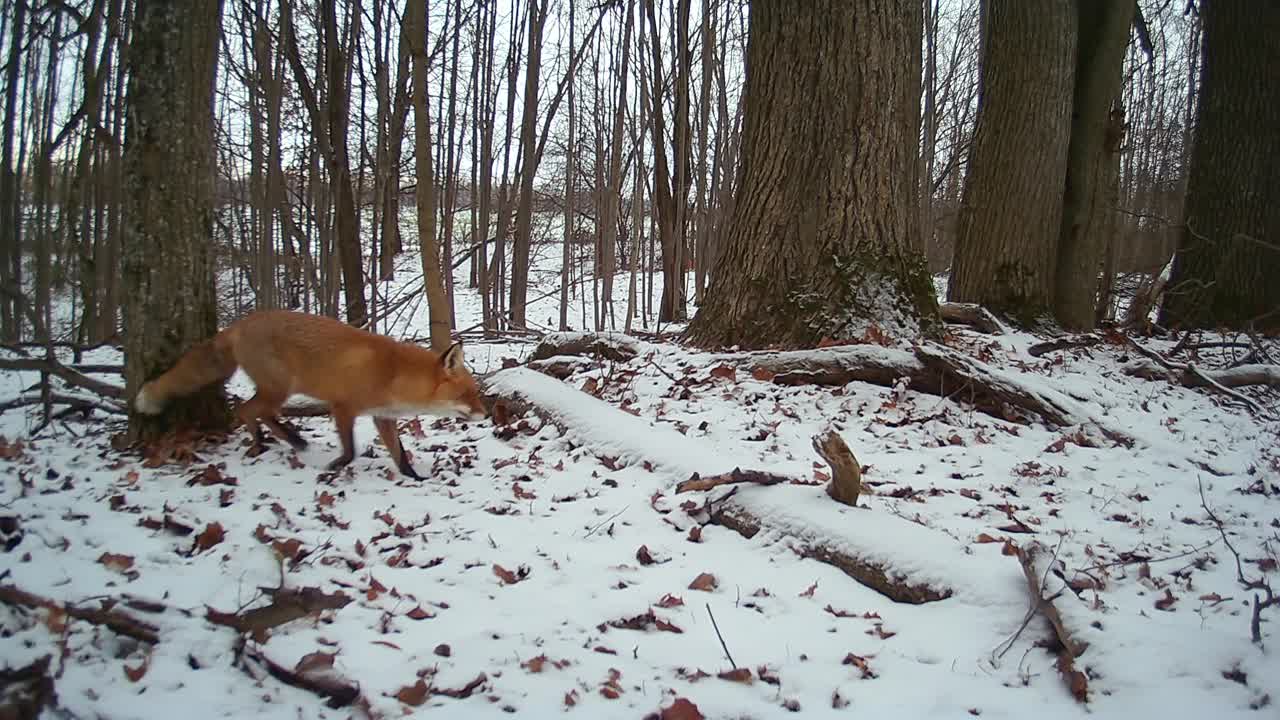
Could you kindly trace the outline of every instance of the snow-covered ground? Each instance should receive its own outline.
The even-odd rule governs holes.
[[[788,387],[717,369],[727,359],[667,342],[643,342],[637,360],[591,362],[561,385],[522,367],[499,372],[495,380],[536,393],[574,424],[567,435],[531,415],[508,427],[423,417],[403,434],[425,483],[398,476],[367,419],[357,422],[358,459],[335,477],[322,472],[339,447],[327,417],[299,421],[312,447],[297,455],[281,444],[252,459],[242,429],[226,443],[190,446],[189,462],[153,466],[110,448],[119,424],[98,419],[59,421],[31,439],[36,414],[0,414],[0,517],[16,518],[21,541],[0,555],[0,584],[91,609],[104,601],[156,627],[159,643],[139,643],[102,626],[0,604],[0,665],[12,669],[51,654],[58,702],[76,717],[140,718],[397,716],[433,711],[449,718],[522,717],[693,717],[682,697],[707,718],[810,717],[1275,717],[1280,691],[1276,622],[1262,623],[1263,648],[1250,641],[1251,594],[1236,581],[1237,565],[1201,500],[1221,519],[1249,577],[1274,578],[1280,543],[1280,424],[1251,416],[1217,396],[1123,375],[1123,344],[1030,356],[1031,335],[983,336],[956,330],[953,344],[1032,383],[1054,388],[1089,409],[1094,420],[1137,440],[1131,447],[1104,440],[1082,446],[1074,429],[1016,425],[974,411],[962,401],[857,383],[840,388]],[[1063,577],[1050,576],[1064,623],[1088,648],[1076,663],[1088,676],[1089,704],[1073,699],[1044,643],[1052,633],[1041,616],[1022,629],[1029,601],[1018,560],[1001,552],[1005,541],[1039,541],[1055,553]],[[953,589],[948,599],[917,605],[894,603],[831,566],[801,556],[795,537],[821,537]],[[703,505],[732,489],[675,494],[676,481],[737,466],[788,474],[805,483],[736,487],[734,500],[789,532],[762,532],[749,540],[717,524],[700,525]],[[261,587],[343,593],[349,603],[289,622],[248,640],[206,619],[206,611],[239,612],[270,603]],[[836,428],[863,465],[869,493],[854,510],[828,500],[810,437]],[[330,709],[323,698],[271,676],[253,656],[313,678],[331,674],[359,688],[357,705]],[[526,361],[531,343],[471,343],[466,356],[476,373],[498,372],[505,360]],[[479,305],[459,269],[458,327],[479,321]],[[0,374],[0,401],[35,381],[32,373]],[[395,334],[425,334],[425,306],[394,329]],[[528,311],[538,323],[558,315],[553,292]],[[548,262],[533,277],[536,297],[556,288]],[[615,283],[620,329],[628,284],[621,274]],[[111,350],[98,350],[83,362],[120,362]],[[415,260],[406,256],[399,282],[413,283]],[[238,374],[230,389],[244,396],[250,385]]]

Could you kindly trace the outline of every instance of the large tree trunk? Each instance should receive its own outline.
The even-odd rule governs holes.
[[[1216,327],[1268,330],[1280,329],[1280,164],[1280,85],[1266,78],[1280,63],[1280,4],[1222,0],[1202,0],[1203,58],[1195,143],[1192,152],[1185,214],[1160,322],[1173,327]]]
[[[1111,123],[1111,112],[1122,82],[1122,64],[1136,3],[1110,0],[1078,0],[1079,48],[1076,62],[1073,110],[1062,218],[1057,250],[1054,310],[1059,323],[1073,330],[1092,329],[1096,317],[1099,269],[1107,243],[1106,233],[1112,226],[1113,204],[1108,201],[1118,158],[1120,137]]]
[[[1074,3],[1069,0],[983,0],[982,40],[984,49],[980,83],[977,125],[958,222],[958,234],[948,299],[957,302],[976,302],[1027,325],[1048,315],[1053,299],[1055,251],[1061,226],[1071,120],[1072,85],[1075,66],[1077,17]]]
[[[745,91],[745,125],[737,195],[720,263],[712,278],[705,303],[690,325],[690,338],[703,345],[738,344],[748,348],[813,345],[825,338],[861,338],[874,325],[890,336],[906,340],[940,327],[933,287],[914,238],[919,229],[916,184],[921,13],[919,2],[882,4],[868,0],[817,0],[801,3],[759,0],[751,5]]]
[[[214,125],[213,100],[222,0],[194,0],[181,6],[160,0],[137,0],[130,52],[126,131],[124,147],[126,217],[123,262],[125,285],[125,374],[128,398],[145,382],[163,372],[195,344],[212,336],[218,329],[212,239],[214,208]],[[128,438],[147,441],[169,430],[192,428],[228,430],[231,420],[222,386],[215,385],[171,404],[164,413],[153,418],[130,411]]]

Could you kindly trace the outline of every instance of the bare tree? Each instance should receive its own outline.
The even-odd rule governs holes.
[[[128,111],[124,147],[126,219],[123,262],[125,286],[125,371],[128,397],[132,397],[143,382],[162,373],[192,346],[211,337],[218,328],[212,241],[214,206],[214,130],[213,100],[222,0],[194,0],[181,6],[162,0],[137,0],[129,60]],[[158,417],[130,413],[129,438],[147,441],[169,430],[190,428],[229,429],[230,417],[222,388],[215,385],[172,404]]]

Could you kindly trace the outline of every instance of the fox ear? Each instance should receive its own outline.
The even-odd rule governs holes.
[[[445,369],[449,371],[458,371],[464,369],[464,361],[463,346],[461,340],[451,345],[445,352],[442,357],[442,364]]]

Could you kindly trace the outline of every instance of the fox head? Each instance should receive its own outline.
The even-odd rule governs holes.
[[[465,417],[475,420],[483,419],[488,414],[482,399],[478,383],[465,365],[462,341],[451,345],[443,354],[440,361],[443,372],[443,380],[439,383],[437,391],[439,403]]]

